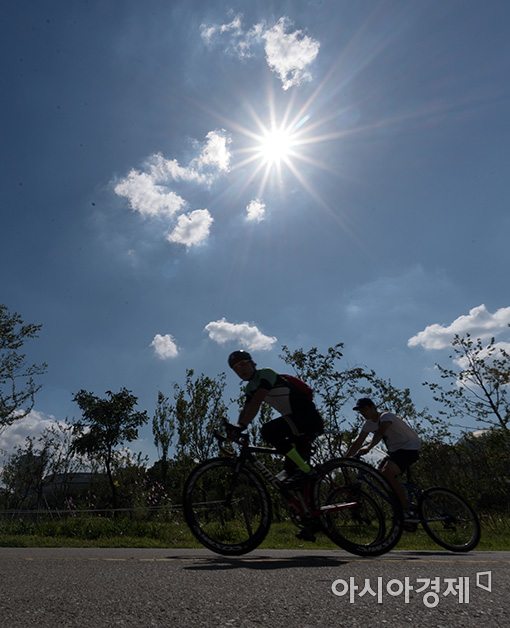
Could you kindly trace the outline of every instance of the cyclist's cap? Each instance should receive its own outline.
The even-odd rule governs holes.
[[[369,398],[360,398],[357,402],[355,406],[354,405],[353,410],[358,411],[366,407],[375,407],[375,405],[373,401]]]
[[[243,361],[248,360],[252,360],[251,355],[247,352],[243,350],[238,350],[231,353],[228,358],[228,363],[231,368],[237,363]]]

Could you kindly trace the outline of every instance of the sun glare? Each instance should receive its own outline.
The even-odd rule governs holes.
[[[323,141],[337,138],[338,133],[329,134],[319,133],[319,129],[327,122],[327,118],[311,122],[311,114],[307,111],[310,101],[305,102],[294,114],[292,110],[292,100],[288,105],[287,110],[278,114],[271,95],[269,101],[269,120],[265,121],[249,104],[246,105],[248,112],[254,123],[255,128],[237,124],[227,119],[228,126],[235,129],[249,141],[236,152],[243,157],[236,162],[235,169],[244,169],[252,163],[253,169],[245,179],[244,188],[248,188],[254,181],[258,180],[257,196],[261,197],[269,185],[277,185],[281,188],[285,185],[287,172],[293,175],[306,190],[320,202],[319,195],[307,178],[307,171],[310,166],[329,170],[330,166],[316,160],[309,154],[308,147]]]
[[[263,161],[268,164],[278,164],[283,160],[287,160],[290,156],[293,143],[291,133],[283,128],[278,129],[274,129],[265,132],[260,141],[259,152]]]

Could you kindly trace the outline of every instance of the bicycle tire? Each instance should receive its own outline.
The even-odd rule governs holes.
[[[203,462],[192,471],[186,481],[183,492],[183,507],[185,520],[195,538],[206,547],[219,554],[232,556],[245,554],[259,546],[266,536],[271,524],[272,516],[271,500],[262,479],[246,465],[236,473],[237,461],[223,458],[215,458]]]
[[[334,459],[321,466],[315,486],[314,496],[315,506],[319,510],[321,522],[324,532],[333,542],[350,553],[366,557],[381,555],[391,550],[399,541],[403,530],[401,509],[392,490],[381,474],[368,464],[353,459]]]
[[[459,495],[450,489],[438,487],[431,487],[422,493],[418,506],[418,511],[423,527],[430,538],[440,546],[453,552],[467,552],[473,549],[478,545],[481,535],[481,526],[477,515],[470,505]]]

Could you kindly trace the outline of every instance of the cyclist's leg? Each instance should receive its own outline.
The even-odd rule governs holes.
[[[391,486],[398,498],[405,513],[410,507],[407,493],[399,477],[417,460],[419,455],[417,450],[397,450],[397,451],[389,453],[387,458],[383,462],[380,468],[382,474]]]
[[[261,431],[262,438],[276,448],[278,452],[285,456],[285,469],[289,472],[299,469],[307,474],[311,469],[310,465],[303,457],[296,447],[296,440],[300,435],[299,431],[295,424],[292,416],[286,415],[269,421],[262,426]]]
[[[285,417],[292,431],[294,447],[303,460],[309,463],[312,453],[312,446],[313,442],[317,436],[323,433],[324,429],[323,419],[313,405],[311,407],[307,407],[289,416]]]

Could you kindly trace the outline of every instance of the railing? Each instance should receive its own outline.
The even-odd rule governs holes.
[[[85,516],[100,516],[111,517],[122,513],[131,515],[139,515],[143,513],[149,516],[153,513],[169,512],[180,512],[183,507],[179,504],[172,504],[163,506],[144,506],[142,505],[128,508],[80,509],[55,509],[51,508],[39,509],[24,509],[0,510],[0,520],[28,519],[49,518],[47,519]]]

